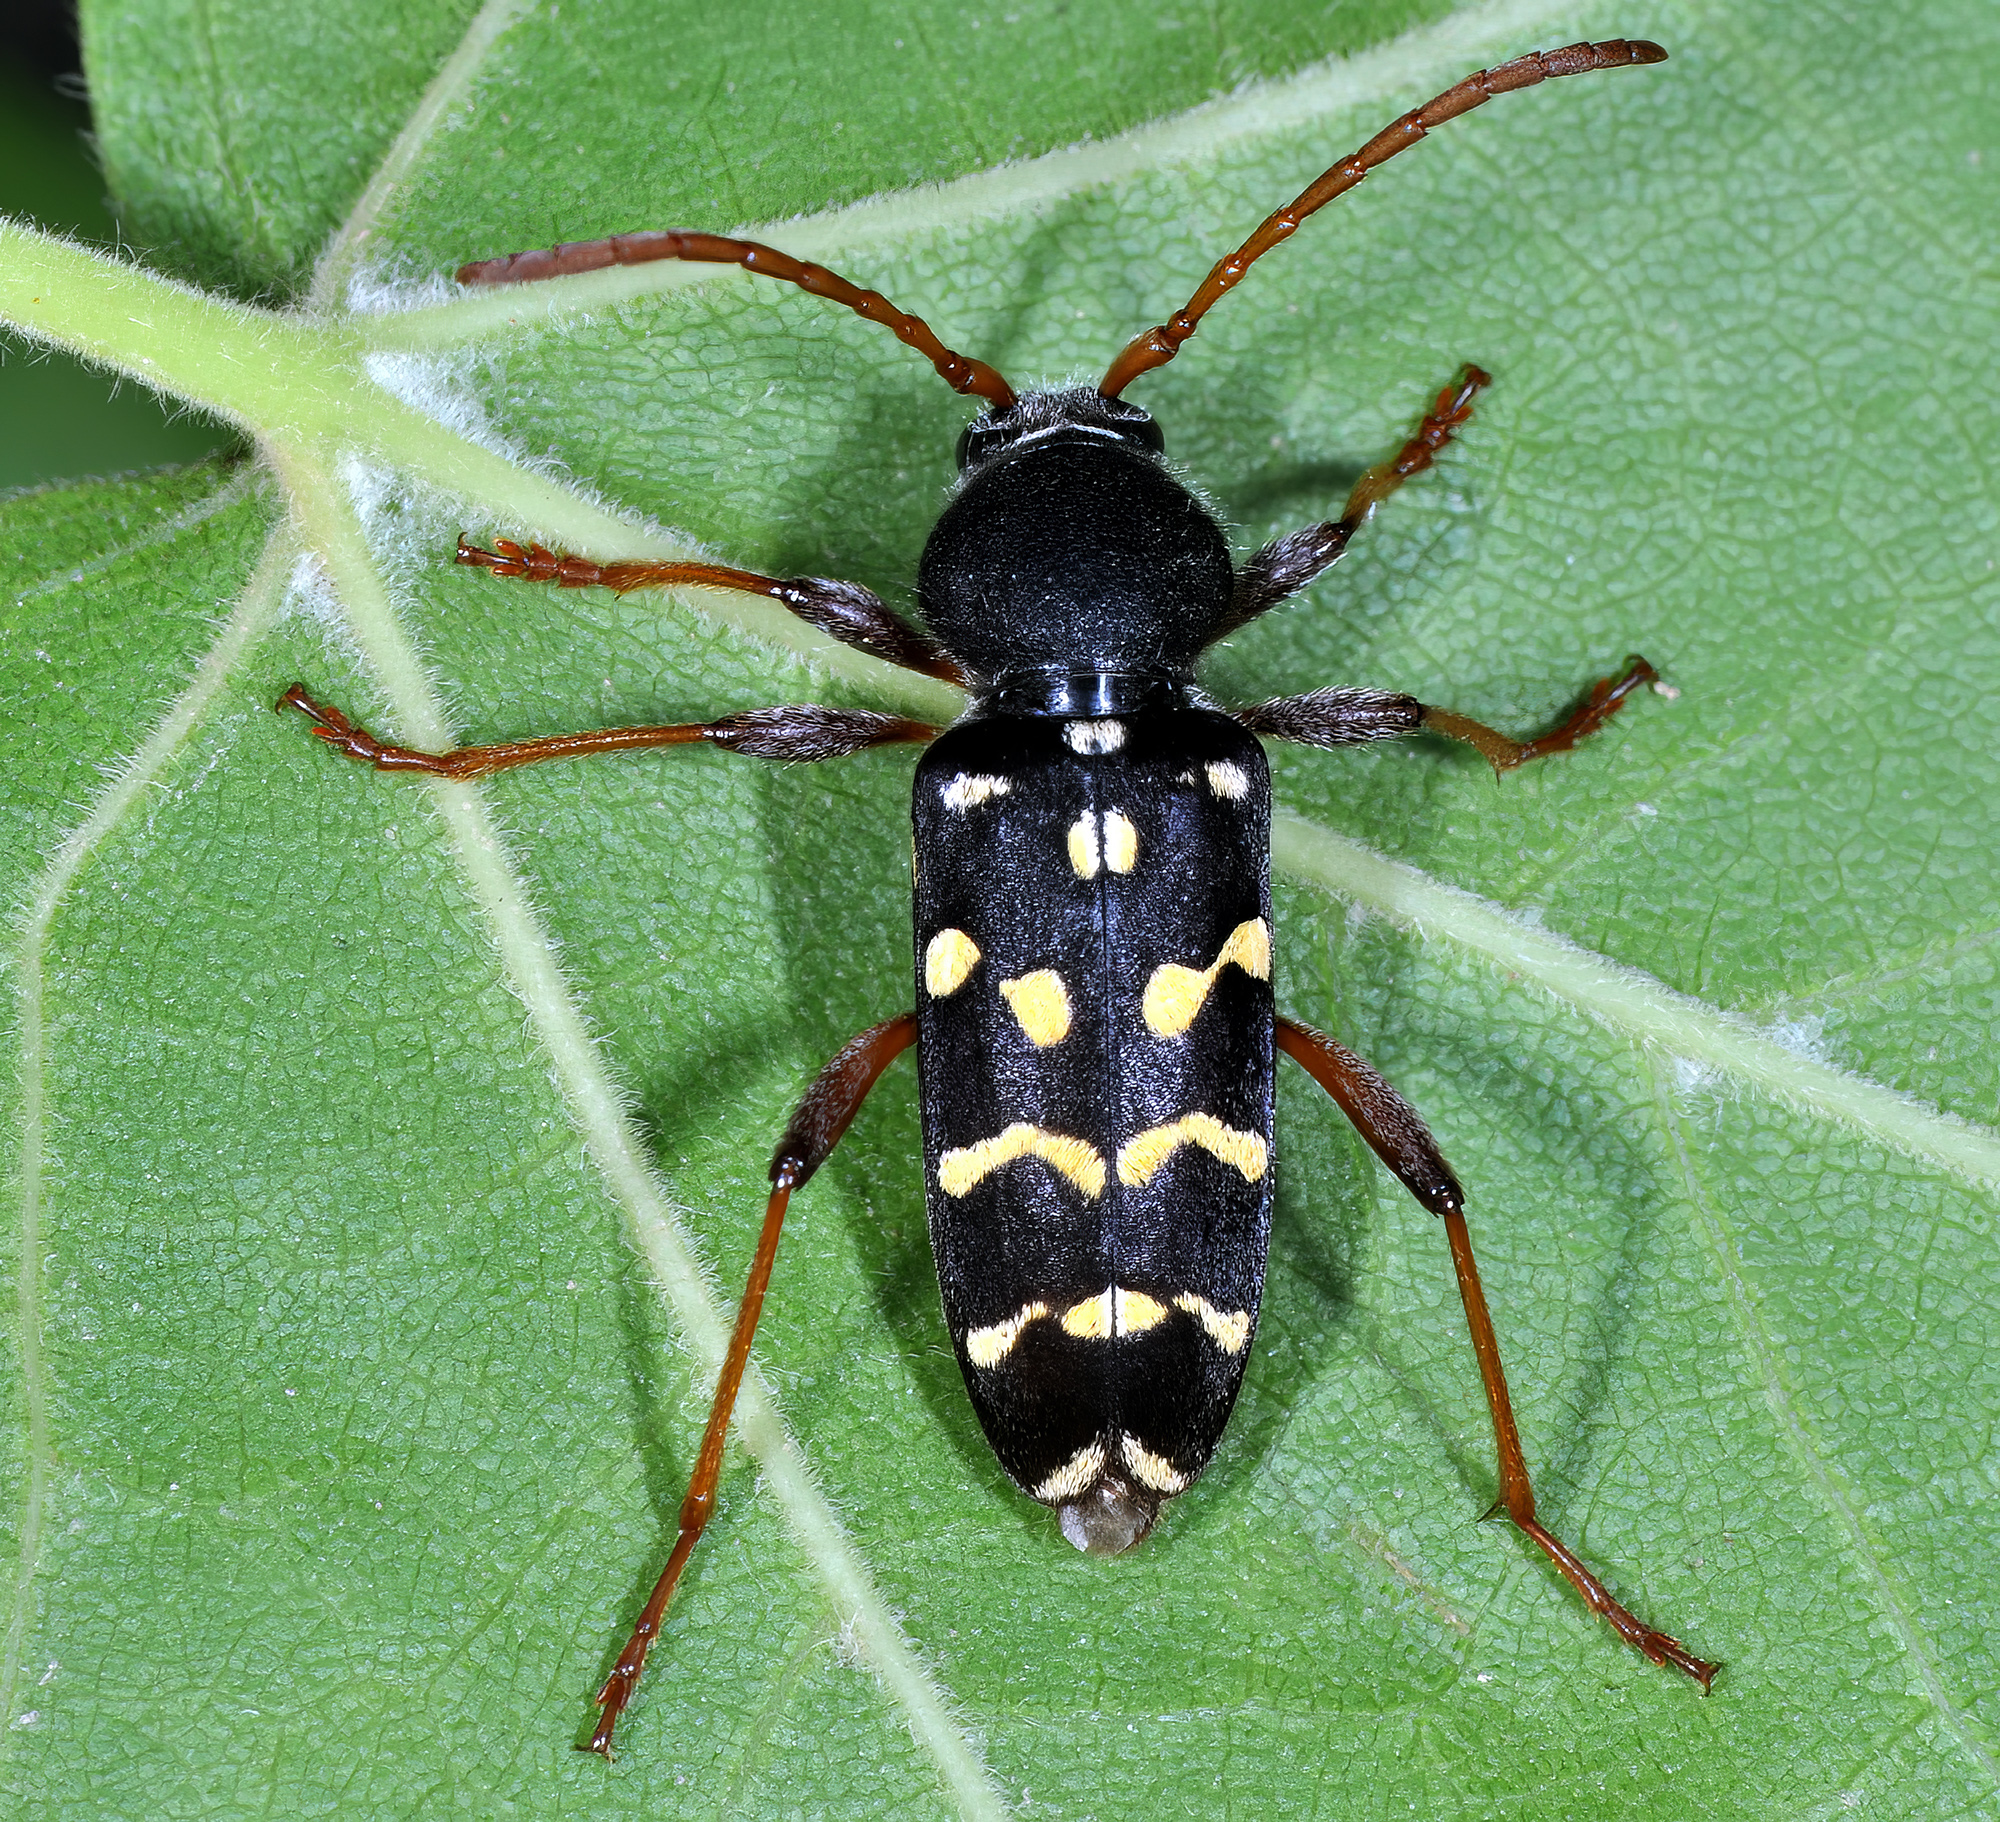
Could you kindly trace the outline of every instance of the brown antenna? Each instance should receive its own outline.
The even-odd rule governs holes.
[[[1478,71],[1396,121],[1351,155],[1335,164],[1286,207],[1268,217],[1238,249],[1215,265],[1181,312],[1131,341],[1113,362],[1098,390],[1103,396],[1116,399],[1135,378],[1172,360],[1207,312],[1263,254],[1290,236],[1306,218],[1361,182],[1371,170],[1426,136],[1432,129],[1479,106],[1496,95],[1533,87],[1549,79],[1602,69],[1661,62],[1668,56],[1664,48],[1647,41],[1611,40],[1528,54],[1491,70]]]
[[[956,392],[984,397],[993,413],[1007,412],[1017,400],[1013,389],[997,369],[946,347],[922,319],[899,310],[879,293],[859,287],[830,270],[756,242],[695,231],[648,231],[518,253],[462,266],[454,276],[464,286],[522,282],[668,259],[738,265],[749,271],[789,283],[855,311],[858,315],[884,326],[931,361],[937,372]]]

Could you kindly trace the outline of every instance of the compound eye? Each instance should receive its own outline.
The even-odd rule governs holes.
[[[994,413],[987,412],[971,420],[963,429],[957,442],[955,459],[958,470],[962,473],[977,460],[989,453],[993,440]]]
[[[1164,436],[1157,422],[1145,411],[1122,400],[1107,401],[1108,414],[1114,427],[1124,436],[1138,443],[1155,455],[1164,454]]]

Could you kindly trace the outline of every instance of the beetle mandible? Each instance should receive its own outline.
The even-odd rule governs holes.
[[[668,1562],[597,1702],[591,1750],[607,1755],[685,1563],[711,1514],[726,1434],[791,1197],[825,1161],[888,1063],[917,1045],[929,1225],[947,1323],[975,1411],[1003,1467],[1081,1550],[1111,1554],[1137,1543],[1211,1458],[1239,1389],[1259,1310],[1272,1208],[1271,1143],[1276,1052],[1302,1065],[1421,1204],[1442,1218],[1497,1441],[1501,1508],[1626,1642],[1708,1687],[1717,1668],[1633,1615],[1539,1519],[1455,1178],[1420,1116],[1367,1062],[1337,1042],[1275,1014],[1271,984],[1268,771],[1259,736],[1334,748],[1428,731],[1470,743],[1500,772],[1576,745],[1656,673],[1635,656],[1553,731],[1523,742],[1401,693],[1330,687],[1229,712],[1210,706],[1192,683],[1201,652],[1296,592],[1336,561],[1377,505],[1450,442],[1489,376],[1469,364],[1395,456],[1362,474],[1339,517],[1276,539],[1235,570],[1215,517],[1164,465],[1160,427],[1121,395],[1134,379],[1172,359],[1210,308],[1303,220],[1445,120],[1550,78],[1665,59],[1657,44],[1617,40],[1533,53],[1458,82],[1342,159],[1210,271],[1184,308],[1125,347],[1098,386],[1018,393],[995,369],[945,347],[926,323],[830,271],[750,241],[691,231],[633,234],[466,265],[461,284],[504,284],[664,258],[734,264],[801,287],[885,326],[986,407],[959,438],[959,485],[921,553],[918,630],[860,585],[818,578],[774,579],[706,562],[595,562],[501,539],[490,552],[460,540],[458,562],[566,587],[704,586],[763,594],[842,643],[967,690],[969,708],[948,730],[890,715],[803,705],[747,710],[708,723],[601,730],[430,754],[386,743],[294,684],[280,699],[338,751],[376,767],[466,780],[545,759],[695,742],[778,761],[823,761],[884,743],[928,743],[914,779],[916,1008],[854,1037],[812,1082],[775,1151],[766,1216]]]

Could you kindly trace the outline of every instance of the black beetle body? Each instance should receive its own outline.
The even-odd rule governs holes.
[[[924,551],[918,591],[925,622],[977,676],[971,712],[924,753],[913,791],[919,1050],[930,1232],[948,1324],[975,1410],[1002,1463],[1023,1491],[1059,1509],[1064,1534],[1081,1548],[1111,1553],[1145,1535],[1163,1499],[1186,1490],[1209,1459],[1238,1390],[1261,1294],[1270,1221],[1273,1073],[1267,770],[1259,744],[1236,722],[1188,703],[1193,659],[1227,619],[1235,578],[1220,527],[1164,466],[1151,419],[1082,390],[1027,395],[964,453],[970,467]]]
[[[979,1420],[1005,1469],[1080,1549],[1109,1554],[1135,1543],[1209,1462],[1240,1387],[1260,1307],[1271,1218],[1273,1079],[1278,1049],[1305,1067],[1419,1202],[1443,1220],[1499,1447],[1500,1505],[1628,1644],[1707,1685],[1716,1668],[1632,1616],[1539,1520],[1454,1176],[1417,1113],[1353,1051],[1276,1015],[1272,991],[1269,773],[1257,736],[1333,748],[1428,730],[1471,743],[1500,771],[1577,744],[1655,673],[1637,657],[1548,735],[1524,742],[1397,692],[1332,687],[1225,713],[1196,695],[1192,669],[1206,646],[1292,595],[1335,561],[1377,505],[1450,442],[1488,376],[1469,365],[1394,458],[1363,473],[1340,516],[1271,542],[1236,571],[1216,518],[1166,467],[1158,425],[1121,395],[1132,379],[1172,358],[1209,308],[1307,216],[1441,123],[1506,92],[1580,72],[1662,60],[1658,46],[1619,40],[1534,54],[1470,77],[1399,120],[1329,171],[1213,269],[1182,311],[1126,346],[1099,385],[1018,394],[996,370],[945,347],[924,322],[832,272],[755,242],[679,229],[554,248],[461,268],[461,283],[500,283],[660,259],[730,262],[803,287],[885,325],[988,408],[960,437],[960,483],[923,549],[917,582],[922,631],[856,583],[769,578],[703,561],[599,563],[513,542],[459,548],[461,563],[568,586],[697,586],[760,593],[847,645],[967,689],[968,712],[949,730],[895,716],[804,705],[747,710],[704,724],[602,730],[430,754],[385,743],[295,685],[280,698],[342,752],[380,767],[468,779],[543,760],[700,741],[746,756],[816,762],[892,741],[928,743],[913,780],[917,1009],[860,1033],[823,1068],[777,1147],[765,1223],[667,1565],[605,1685],[590,1749],[605,1753],[715,1496],[725,1438],[791,1197],[829,1155],[884,1067],[918,1045],[928,1217],[947,1325]]]
[[[1234,580],[1227,545],[1211,514],[1163,466],[1157,429],[1149,416],[1123,405],[1117,430],[1099,427],[1109,403],[1088,389],[1023,395],[1013,411],[980,425],[980,439],[962,439],[965,466],[959,486],[926,543],[918,571],[918,605],[928,629],[970,672],[1004,689],[1020,673],[1130,674],[1186,684],[1197,655],[1226,620]]]

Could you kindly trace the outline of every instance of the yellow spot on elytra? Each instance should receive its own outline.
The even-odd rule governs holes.
[[[1242,1351],[1249,1339],[1250,1317],[1246,1311],[1222,1312],[1199,1295],[1184,1293],[1174,1297],[1176,1307],[1196,1317],[1212,1340],[1227,1353],[1234,1354]]]
[[[1136,827],[1118,809],[1106,811],[1103,821],[1103,842],[1105,863],[1111,872],[1122,874],[1131,872],[1136,861],[1138,843]]]
[[[1127,1467],[1141,1483],[1157,1491],[1170,1495],[1182,1492],[1190,1483],[1190,1476],[1177,1472],[1166,1459],[1145,1449],[1132,1434],[1124,1433],[1121,1438],[1120,1449]]]
[[[1034,1320],[1048,1316],[1051,1312],[1045,1302],[1033,1301],[1002,1322],[969,1331],[965,1338],[966,1356],[973,1366],[983,1369],[993,1368],[1012,1351],[1025,1327]]]
[[[966,773],[960,773],[944,784],[939,792],[946,808],[960,814],[991,799],[1007,795],[1011,790],[1011,781],[1003,776]]]
[[[1114,808],[1099,816],[1087,811],[1072,824],[1067,834],[1068,854],[1073,871],[1082,879],[1094,879],[1102,865],[1119,874],[1130,873],[1136,863],[1138,844],[1137,829],[1122,812]]]
[[[1100,846],[1097,820],[1093,813],[1086,812],[1069,827],[1067,838],[1068,855],[1073,870],[1078,877],[1087,880],[1096,877],[1100,866]]]
[[[1068,1035],[1071,1025],[1071,1007],[1063,981],[1057,971],[1044,969],[1001,982],[999,990],[1008,1003],[1022,1029],[1037,1047],[1044,1048],[1057,1044]]]
[[[1120,1148],[1117,1159],[1119,1181],[1129,1188],[1144,1185],[1182,1145],[1198,1144],[1252,1182],[1261,1180],[1268,1163],[1268,1147],[1260,1135],[1227,1127],[1210,1114],[1196,1113],[1140,1133]]]
[[[1223,944],[1215,962],[1204,971],[1175,964],[1161,964],[1150,977],[1142,999],[1142,1012],[1147,1026],[1160,1038],[1178,1037],[1188,1031],[1223,968],[1233,962],[1256,980],[1269,979],[1271,967],[1271,950],[1268,928],[1261,917],[1240,923]]]
[[[1093,1199],[1102,1193],[1106,1180],[1106,1165],[1094,1146],[1084,1140],[1052,1133],[1019,1121],[995,1136],[969,1147],[947,1150],[939,1160],[939,1183],[944,1192],[957,1198],[968,1194],[985,1176],[1009,1163],[1030,1155],[1042,1159]]]
[[[1156,1326],[1168,1317],[1168,1307],[1144,1293],[1116,1287],[1114,1294],[1114,1332],[1120,1335],[1142,1333]]]
[[[1080,1451],[1065,1464],[1032,1489],[1032,1496],[1046,1503],[1074,1498],[1095,1482],[1104,1465],[1105,1453],[1102,1442],[1092,1442]]]
[[[1064,738],[1073,751],[1079,754],[1107,754],[1117,752],[1124,746],[1126,738],[1125,723],[1116,719],[1068,721],[1064,726]]]
[[[938,932],[925,947],[925,981],[928,992],[934,997],[947,997],[962,985],[981,958],[981,951],[966,933],[955,928],[947,928]]]
[[[1081,1339],[1103,1340],[1111,1337],[1113,1316],[1113,1292],[1108,1290],[1071,1306],[1061,1314],[1061,1325],[1068,1334]]]
[[[1244,768],[1231,761],[1209,762],[1205,769],[1211,789],[1217,797],[1232,801],[1240,801],[1248,795],[1250,788],[1250,778]]]

